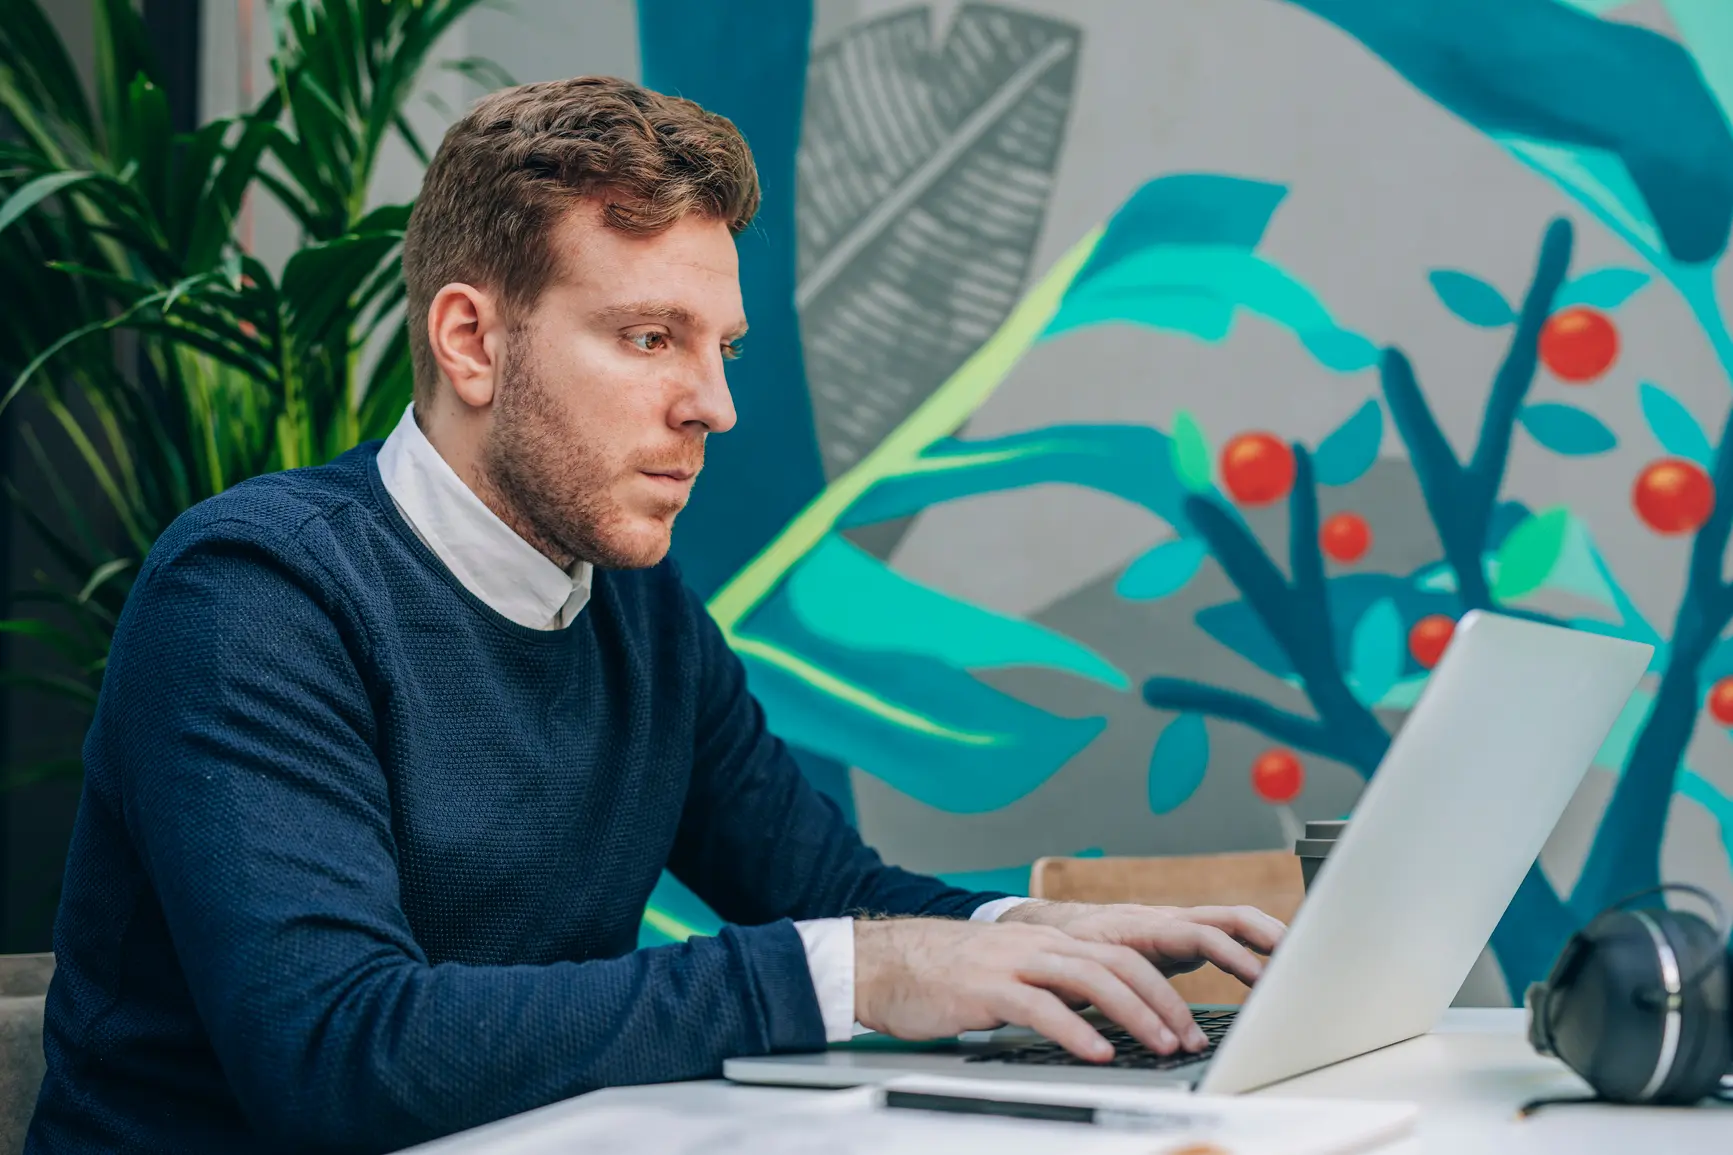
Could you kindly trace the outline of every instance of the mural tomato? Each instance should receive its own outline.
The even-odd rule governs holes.
[[[1408,641],[1409,650],[1416,662],[1429,670],[1440,661],[1453,636],[1456,622],[1446,615],[1429,615],[1416,623],[1409,632]]]
[[[1652,463],[1639,474],[1633,489],[1633,503],[1640,518],[1657,533],[1670,535],[1694,532],[1707,521],[1715,501],[1714,486],[1705,470],[1696,463],[1676,458],[1667,458]]]
[[[1274,748],[1263,753],[1253,762],[1251,771],[1253,788],[1260,798],[1269,803],[1279,805],[1292,801],[1303,790],[1305,777],[1303,763],[1288,749]]]
[[[1325,554],[1336,561],[1351,562],[1359,560],[1368,551],[1372,538],[1370,527],[1363,517],[1353,511],[1334,514],[1324,522],[1320,531],[1320,547]]]
[[[1724,726],[1733,727],[1733,677],[1724,677],[1716,682],[1709,693],[1707,703],[1708,711],[1715,720]]]
[[[1539,358],[1554,375],[1565,382],[1579,384],[1594,380],[1606,372],[1616,358],[1619,347],[1618,330],[1604,313],[1585,307],[1570,307],[1553,314],[1543,326],[1539,341]]]
[[[1262,505],[1284,499],[1291,491],[1296,475],[1296,463],[1292,449],[1275,435],[1262,432],[1250,432],[1233,437],[1223,447],[1219,462],[1220,474],[1224,484],[1236,502],[1245,505]]]

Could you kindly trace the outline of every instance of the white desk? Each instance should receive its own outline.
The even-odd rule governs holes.
[[[1521,1010],[1450,1010],[1438,1032],[1273,1086],[1264,1093],[1282,1096],[1412,1101],[1422,1106],[1417,1134],[1383,1150],[1385,1155],[1728,1155],[1733,1151],[1733,1106],[1709,1105],[1686,1110],[1574,1105],[1546,1108],[1524,1121],[1516,1118],[1517,1107],[1535,1097],[1581,1094],[1585,1086],[1559,1063],[1535,1056],[1525,1040]],[[737,1112],[744,1118],[778,1109],[792,1097],[825,1095],[821,1092],[749,1087],[710,1081],[607,1090],[575,1098],[412,1149],[421,1155],[518,1155],[557,1148],[563,1123],[599,1106],[632,1102]]]

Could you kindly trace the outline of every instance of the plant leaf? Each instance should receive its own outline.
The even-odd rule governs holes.
[[[1713,450],[1709,437],[1692,413],[1672,394],[1660,386],[1645,381],[1638,387],[1642,413],[1653,435],[1668,454],[1695,462],[1707,468],[1712,464]]]
[[[99,174],[87,171],[65,171],[52,173],[35,178],[18,188],[0,207],[0,232],[47,197],[63,191],[79,183],[99,178]]]
[[[1639,270],[1617,267],[1605,267],[1581,274],[1565,283],[1555,295],[1553,303],[1554,310],[1572,306],[1586,306],[1604,310],[1617,309],[1651,281],[1650,275]]]
[[[1595,455],[1614,449],[1618,438],[1605,424],[1591,414],[1575,406],[1562,403],[1535,403],[1524,406],[1518,417],[1528,434],[1546,448],[1556,453],[1571,456]]]
[[[1352,635],[1349,681],[1359,699],[1369,708],[1386,697],[1405,671],[1405,631],[1402,617],[1393,598],[1385,597],[1373,603],[1355,624]]]
[[[1563,551],[1571,521],[1570,509],[1560,506],[1534,515],[1511,531],[1497,552],[1497,567],[1491,591],[1495,599],[1506,601],[1517,599],[1541,587],[1552,573]]]
[[[1014,308],[1040,238],[1076,82],[1080,31],[1075,25],[1004,8],[967,5],[958,10],[942,44],[933,43],[928,10],[917,7],[858,24],[810,54],[802,142],[796,161],[799,244],[795,296],[820,452],[827,476],[834,477],[863,457],[972,355]]]
[[[1488,282],[1471,274],[1457,270],[1437,269],[1430,273],[1428,279],[1441,302],[1459,319],[1478,327],[1494,328],[1512,324],[1516,319],[1516,312],[1500,292]]]
[[[1363,476],[1376,461],[1381,444],[1383,429],[1382,411],[1376,399],[1369,399],[1333,432],[1322,441],[1313,454],[1314,477],[1321,485],[1346,486]]]
[[[1148,779],[1148,798],[1151,811],[1157,814],[1170,813],[1190,798],[1201,784],[1207,773],[1210,749],[1207,727],[1202,716],[1186,713],[1178,716],[1163,730],[1152,751]]]
[[[831,534],[787,577],[786,594],[790,611],[812,635],[854,650],[892,652],[934,659],[961,670],[1041,666],[1063,671],[1122,690],[1129,689],[1129,678],[1098,653],[1049,628],[973,605],[908,579],[836,534]]]
[[[1166,597],[1182,589],[1196,574],[1208,552],[1206,545],[1200,539],[1187,537],[1163,542],[1134,560],[1119,578],[1115,588],[1118,595],[1129,600],[1152,600]]]
[[[1212,469],[1209,446],[1201,427],[1189,410],[1180,409],[1174,414],[1172,451],[1174,472],[1186,489],[1195,493],[1208,492],[1212,484]]]

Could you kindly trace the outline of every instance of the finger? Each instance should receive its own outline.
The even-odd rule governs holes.
[[[1054,953],[1043,955],[1022,971],[1024,980],[1058,992],[1085,995],[1102,1012],[1122,1026],[1147,1047],[1161,1054],[1172,1054],[1179,1047],[1179,1035],[1163,1022],[1162,1017],[1110,968],[1081,952]]]
[[[1204,958],[1248,985],[1255,983],[1264,970],[1264,963],[1246,947],[1222,929],[1209,925],[1193,924],[1183,937],[1191,939],[1186,945],[1193,956]]]
[[[1284,937],[1287,927],[1281,921],[1254,907],[1248,906],[1228,907],[1198,907],[1184,912],[1183,917],[1189,922],[1216,927],[1263,954],[1270,954]]]
[[[1103,944],[1081,943],[1082,947],[1128,985],[1137,996],[1158,1015],[1172,1034],[1189,1050],[1199,1050],[1207,1045],[1207,1039],[1197,1025],[1189,1006],[1164,975],[1141,953],[1129,947]]]
[[[993,1013],[1008,1023],[1028,1027],[1060,1045],[1079,1058],[1098,1063],[1110,1060],[1114,1053],[1112,1045],[1086,1021],[1050,991],[1020,983],[1001,999],[994,1000]]]

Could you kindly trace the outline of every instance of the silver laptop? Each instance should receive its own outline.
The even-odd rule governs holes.
[[[870,1034],[820,1053],[730,1060],[723,1073],[736,1082],[829,1088],[874,1083],[913,1073],[1051,1082],[1183,1087],[1216,1094],[1247,1091],[1425,1033],[1450,1004],[1647,667],[1652,647],[1496,614],[1470,613],[1461,620],[1450,646],[1356,806],[1351,821],[1317,874],[1287,935],[1242,1008],[1193,1008],[1206,1032],[1219,1041],[1201,1056],[1164,1057],[1143,1050],[1121,1032],[1114,1066],[1079,1061],[1024,1028],[1005,1028],[935,1043],[910,1043]]]

